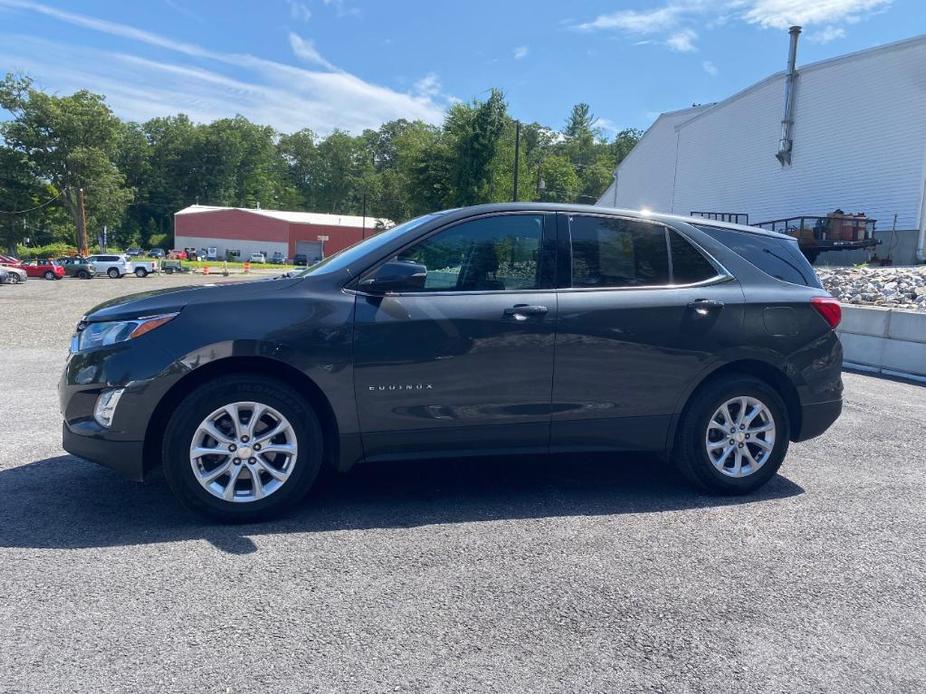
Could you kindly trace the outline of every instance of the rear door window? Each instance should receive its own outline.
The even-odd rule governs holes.
[[[657,286],[670,284],[669,259],[665,227],[653,224],[618,218],[575,215],[570,217],[570,230],[572,253],[572,288],[601,288]]]
[[[705,225],[694,225],[699,229],[732,250],[768,275],[786,282],[816,288],[822,287],[812,267],[793,240],[785,239]]]
[[[669,230],[671,254],[672,285],[685,285],[703,282],[717,277],[719,273],[712,263],[694,246],[686,239],[674,230]]]

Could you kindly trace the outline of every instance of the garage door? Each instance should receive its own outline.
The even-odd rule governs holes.
[[[323,258],[323,242],[317,241],[296,241],[296,253],[305,255],[310,263],[314,260],[319,260]]]

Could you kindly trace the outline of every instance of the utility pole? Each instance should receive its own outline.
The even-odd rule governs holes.
[[[78,251],[81,256],[85,256],[89,255],[86,225],[86,219],[84,193],[82,186],[78,191],[79,214],[78,231]]]
[[[521,126],[520,121],[516,121],[515,146],[514,162],[513,185],[513,193],[512,202],[517,202],[519,191],[519,161],[520,139],[520,130]]]
[[[367,207],[367,199],[366,190],[364,190],[362,194],[362,239],[365,239],[366,232],[365,223],[366,225]]]

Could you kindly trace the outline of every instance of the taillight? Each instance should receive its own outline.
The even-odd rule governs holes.
[[[816,296],[811,298],[810,302],[812,306],[826,321],[832,329],[835,329],[841,321],[842,313],[840,304],[835,298],[829,297]]]

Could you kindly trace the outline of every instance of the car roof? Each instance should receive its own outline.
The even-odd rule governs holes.
[[[613,214],[645,220],[652,220],[668,223],[680,222],[688,224],[714,227],[785,240],[793,240],[792,236],[756,227],[718,221],[705,218],[638,210],[605,207],[601,206],[565,203],[516,202],[514,203],[493,203],[453,209],[444,211],[442,217],[444,221],[451,219],[496,212],[541,211],[586,214]]]

